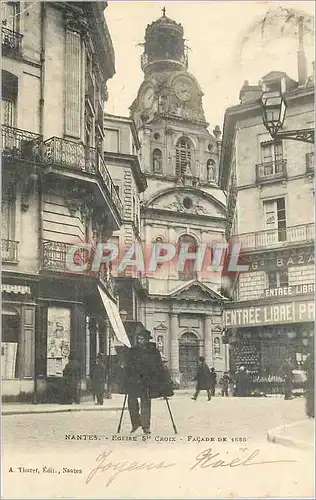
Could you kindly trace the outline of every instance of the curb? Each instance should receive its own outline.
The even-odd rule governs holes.
[[[87,412],[98,411],[96,412],[105,411],[107,412],[112,411],[121,411],[123,407],[114,407],[108,408],[103,408],[66,408],[47,410],[42,409],[38,411],[26,410],[25,411],[21,410],[2,410],[2,416],[17,415],[30,415],[42,414],[58,413],[81,412]]]
[[[314,448],[313,444],[307,441],[302,440],[278,434],[280,430],[284,431],[284,428],[289,429],[296,426],[298,424],[306,423],[306,420],[302,420],[300,421],[294,422],[290,424],[286,424],[275,428],[268,431],[266,436],[268,441],[275,444],[280,444],[286,446],[290,446],[299,448],[304,449],[312,449]]]

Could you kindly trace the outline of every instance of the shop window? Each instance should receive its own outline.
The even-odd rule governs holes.
[[[179,275],[179,279],[183,279],[190,280],[196,279],[197,275],[195,268],[195,259],[194,258],[190,259],[186,259],[184,263],[183,270],[179,270],[178,277]],[[182,246],[187,246],[187,253],[196,253],[198,249],[197,240],[192,236],[188,235],[184,235],[179,238],[178,243],[178,257]]]
[[[162,152],[158,149],[154,149],[153,154],[153,172],[156,173],[162,173]]]
[[[177,141],[176,148],[176,174],[178,177],[183,175],[188,172],[191,168],[191,157],[192,159],[191,143],[188,138],[182,137]]]
[[[274,271],[268,272],[268,285],[269,289],[288,287],[288,271],[286,270],[284,271]]]

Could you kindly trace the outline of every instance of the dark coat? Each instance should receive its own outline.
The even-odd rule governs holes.
[[[97,362],[94,366],[92,370],[92,393],[95,394],[99,394],[104,393],[105,387],[106,374],[105,365],[101,362]]]
[[[70,360],[63,370],[63,377],[65,381],[69,388],[73,388],[73,389],[77,388],[77,387],[80,382],[80,363],[75,360]]]
[[[209,368],[207,364],[204,362],[199,365],[195,379],[193,379],[197,381],[197,390],[206,390],[210,389],[211,385],[211,376],[210,378],[211,373]]]
[[[170,389],[169,372],[168,370],[168,377],[165,369],[164,369],[160,354],[155,344],[150,342],[144,346],[135,346],[130,348],[127,352],[125,357],[126,363],[125,367],[124,386],[125,391],[129,396],[140,397],[148,396],[151,398],[156,398],[164,396],[168,397],[173,395],[172,386]]]
[[[215,371],[210,371],[210,386],[213,388],[217,387],[216,386],[217,379],[217,375]]]

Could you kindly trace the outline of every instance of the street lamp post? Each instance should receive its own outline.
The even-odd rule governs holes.
[[[314,143],[314,129],[312,128],[292,130],[286,131],[282,130],[285,119],[287,106],[286,100],[283,91],[269,91],[264,91],[261,97],[260,103],[262,115],[263,123],[273,139],[289,139],[307,143]]]

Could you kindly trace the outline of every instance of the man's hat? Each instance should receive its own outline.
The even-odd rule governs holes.
[[[151,333],[149,330],[146,329],[142,329],[136,332],[136,337],[140,337],[141,336],[147,339],[151,339],[152,338]]]

